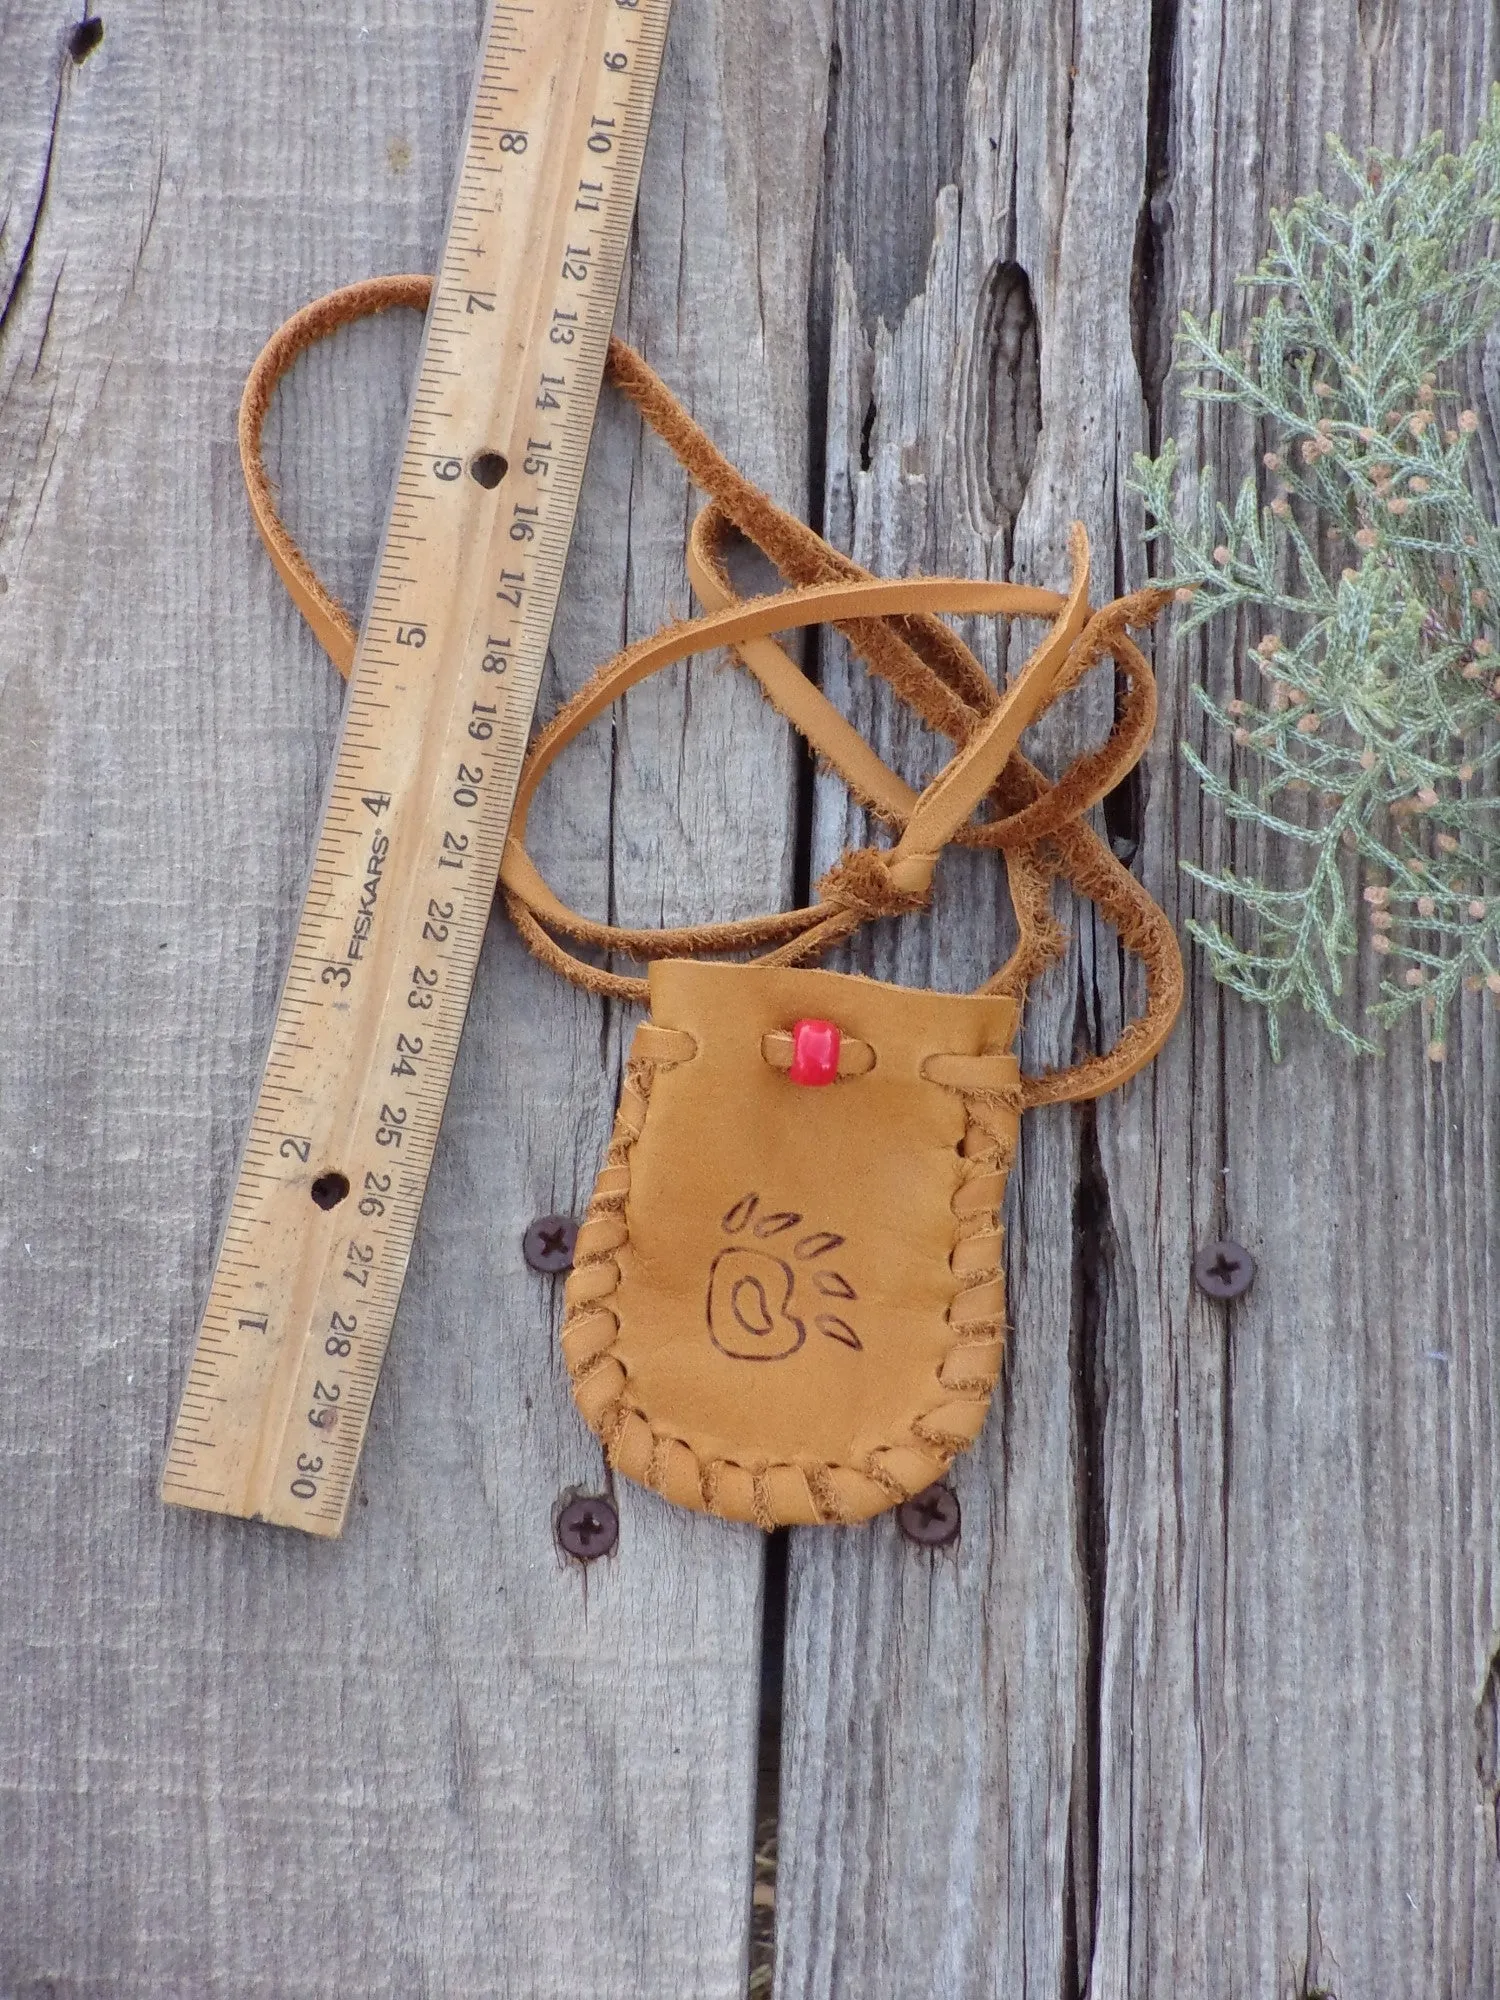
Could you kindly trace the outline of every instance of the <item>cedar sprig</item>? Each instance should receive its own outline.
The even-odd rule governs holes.
[[[1235,617],[1242,676],[1232,700],[1195,685],[1194,698],[1233,745],[1222,772],[1181,746],[1212,805],[1286,852],[1276,888],[1246,872],[1184,868],[1241,917],[1242,938],[1213,920],[1189,922],[1218,979],[1266,1009],[1272,1054],[1281,1055],[1280,1014],[1297,1002],[1354,1051],[1376,1047],[1340,1015],[1345,972],[1362,939],[1386,970],[1371,1015],[1387,1026],[1416,1006],[1426,1017],[1429,1056],[1442,1060],[1446,1017],[1461,987],[1500,993],[1500,535],[1475,489],[1477,414],[1462,405],[1454,375],[1500,312],[1500,260],[1487,253],[1500,210],[1500,86],[1474,142],[1454,157],[1435,134],[1404,159],[1371,152],[1361,164],[1330,136],[1329,151],[1352,190],[1344,202],[1309,194],[1271,217],[1272,251],[1244,285],[1271,294],[1239,345],[1224,346],[1221,316],[1182,318],[1177,363],[1194,401],[1231,405],[1255,422],[1264,476],[1245,477],[1231,507],[1217,500],[1212,468],[1179,483],[1180,446],[1135,461],[1135,488],[1147,503],[1149,538],[1168,542],[1182,639],[1212,618]]]

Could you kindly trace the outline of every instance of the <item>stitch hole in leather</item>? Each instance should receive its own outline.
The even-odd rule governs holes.
[[[834,1081],[839,1085],[864,1076],[874,1071],[878,1063],[877,1053],[871,1044],[858,1038],[846,1036],[841,1041],[838,1074]],[[784,1074],[790,1070],[793,1053],[792,1035],[784,1030],[776,1030],[763,1035],[760,1046],[762,1058],[772,1069]]]

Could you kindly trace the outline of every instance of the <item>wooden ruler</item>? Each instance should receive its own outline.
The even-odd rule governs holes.
[[[630,229],[671,0],[491,0],[447,241],[429,313],[408,430],[294,948],[161,1489],[165,1501],[337,1535],[343,1525],[374,1392],[405,1275],[491,902],[568,550]]]

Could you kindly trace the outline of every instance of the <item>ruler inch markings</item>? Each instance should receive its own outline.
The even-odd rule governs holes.
[[[378,563],[294,944],[161,1485],[165,1501],[337,1536],[347,1516],[373,1397],[407,1270],[484,933],[560,589],[628,241],[671,0],[559,0],[546,10],[493,0],[473,88],[463,152]],[[507,469],[494,487],[467,476],[479,452],[499,452]]]

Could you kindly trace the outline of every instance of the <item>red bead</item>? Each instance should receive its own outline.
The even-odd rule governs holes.
[[[832,1083],[837,1078],[841,1043],[841,1029],[832,1022],[816,1019],[800,1019],[792,1028],[793,1055],[789,1073],[791,1081],[802,1085],[820,1086]]]

